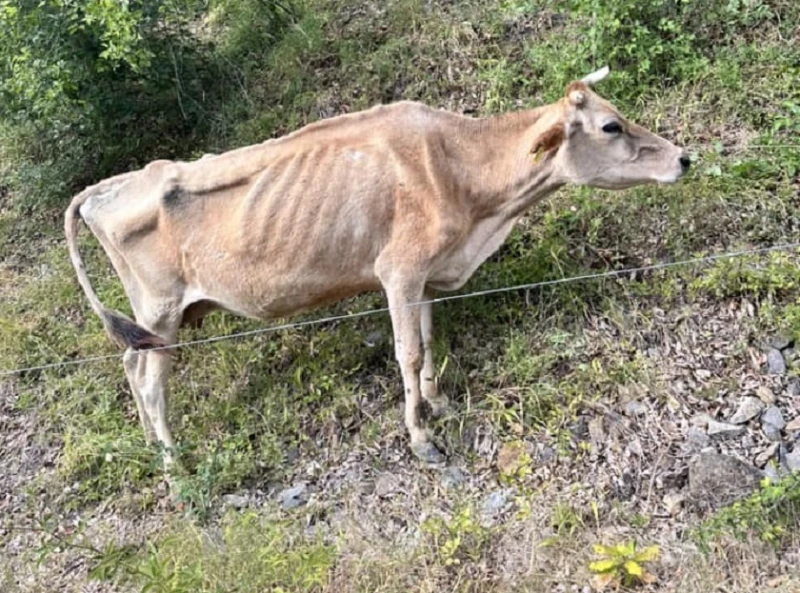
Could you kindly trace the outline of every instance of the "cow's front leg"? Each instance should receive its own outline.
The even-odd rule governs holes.
[[[421,330],[420,305],[416,304],[422,299],[422,288],[416,289],[412,285],[394,280],[386,284],[386,288],[393,328],[396,358],[400,366],[405,391],[405,423],[410,436],[412,452],[422,461],[432,464],[444,463],[445,458],[430,440],[426,430],[422,428],[419,413],[421,397],[420,381],[422,365]]]
[[[432,346],[433,340],[433,324],[431,296],[425,293],[424,302],[420,307],[420,319],[423,353],[423,361],[420,379],[422,397],[427,401],[430,406],[433,417],[442,416],[448,408],[448,398],[444,395],[439,394],[435,376],[435,369]]]

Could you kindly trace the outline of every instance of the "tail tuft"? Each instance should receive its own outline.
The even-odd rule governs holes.
[[[136,350],[143,350],[166,347],[168,344],[164,339],[149,331],[122,315],[113,311],[105,310],[102,317],[104,325],[109,335],[116,343],[122,347],[129,348]],[[163,352],[168,353],[165,349]]]

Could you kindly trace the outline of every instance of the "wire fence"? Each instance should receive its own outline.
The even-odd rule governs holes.
[[[697,265],[752,255],[761,255],[772,252],[800,249],[800,242],[795,242],[710,255],[691,259],[659,263],[650,265],[581,275],[503,287],[494,288],[453,295],[447,295],[431,299],[408,303],[403,307],[413,307],[450,301],[461,300],[517,291],[548,287],[578,282],[628,276],[679,267]],[[150,352],[179,349],[288,330],[348,320],[391,312],[389,306],[368,310],[301,321],[177,343],[146,350]],[[47,364],[0,371],[0,377],[9,376],[86,364],[122,358],[123,353],[112,354],[58,362]]]

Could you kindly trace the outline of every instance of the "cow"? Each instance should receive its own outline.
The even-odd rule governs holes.
[[[498,250],[518,220],[532,206],[566,184],[618,190],[649,183],[673,184],[687,172],[691,160],[683,149],[628,120],[591,88],[609,72],[604,68],[568,85],[563,97],[549,105],[476,119],[407,100],[318,121],[285,136],[189,162],[157,160],[140,169],[103,180],[76,195],[65,213],[65,234],[77,279],[109,337],[124,349],[123,364],[148,442],[161,442],[167,469],[174,458],[175,444],[167,423],[166,395],[171,359],[164,348],[176,343],[178,329],[217,309],[259,320],[289,317],[369,291],[384,291],[388,300],[397,360],[405,393],[405,421],[413,454],[425,463],[440,464],[445,460],[420,419],[423,399],[435,417],[447,408],[447,397],[438,394],[434,375],[431,293],[460,289],[484,261]],[[105,307],[94,292],[78,249],[77,237],[81,218],[98,239],[123,284],[136,321]]]

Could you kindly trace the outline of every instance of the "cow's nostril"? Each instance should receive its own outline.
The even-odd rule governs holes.
[[[681,165],[683,170],[688,170],[691,164],[691,160],[689,156],[685,155],[682,155],[679,159]]]

